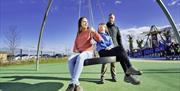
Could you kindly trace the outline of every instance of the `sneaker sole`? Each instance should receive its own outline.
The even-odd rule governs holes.
[[[136,83],[134,83],[128,80],[124,80],[125,82],[130,83],[134,85],[139,85],[141,82],[140,81]]]
[[[143,74],[142,70],[140,73],[136,73],[126,72],[126,74],[133,75],[142,75]]]

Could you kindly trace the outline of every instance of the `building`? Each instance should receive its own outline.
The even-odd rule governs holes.
[[[6,52],[0,51],[0,61],[8,60],[7,59],[7,57],[8,53]]]

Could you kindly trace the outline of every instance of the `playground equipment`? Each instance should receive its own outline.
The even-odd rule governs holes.
[[[98,64],[102,64],[109,63],[116,62],[116,57],[115,56],[111,56],[109,57],[104,57],[96,58],[86,59],[84,63],[84,66],[86,66]]]
[[[172,17],[167,9],[163,3],[162,0],[156,0],[159,5],[163,11],[167,18],[173,29],[173,31],[175,35],[176,39],[180,45],[180,34],[179,34],[174,21]]]
[[[41,43],[42,35],[44,30],[46,18],[48,14],[53,1],[54,0],[49,0],[48,6],[45,13],[44,18],[42,22],[40,33],[37,47],[37,53],[36,66],[36,70],[40,69],[39,68],[39,52]]]
[[[179,55],[180,57],[180,54],[178,50],[180,50],[177,48],[180,48],[178,43],[173,42],[172,39],[171,32],[171,28],[167,27],[169,28],[158,29],[155,25],[152,25],[149,32],[145,32],[141,33],[144,34],[148,37],[147,38],[143,47],[138,49],[135,51],[129,52],[129,55],[132,57],[138,58],[145,57],[151,58],[156,57],[160,58],[167,57],[167,59],[171,58],[175,58],[174,56],[177,56],[176,59],[178,56]],[[135,50],[134,48],[133,50]]]
[[[152,25],[149,32],[148,31],[147,36],[148,36],[146,42],[145,41],[145,46],[143,47],[147,47],[154,48],[159,46],[159,42],[160,40],[164,42],[165,42],[165,41],[161,34],[163,32],[158,29],[157,28],[155,25]],[[159,34],[159,39],[158,37]]]
[[[37,53],[36,66],[36,70],[40,69],[39,68],[39,51],[41,43],[41,40],[44,29],[45,24],[47,15],[48,15],[50,8],[53,2],[53,0],[49,0],[49,2],[47,8],[45,12],[44,19],[43,19],[40,32],[39,37],[37,48]],[[174,22],[171,16],[170,15],[170,14],[161,0],[156,0],[159,5],[160,6],[167,17],[173,29],[173,31],[177,40],[178,40],[178,43],[180,43],[180,37]],[[88,65],[101,64],[101,61],[105,62],[103,63],[114,62],[115,58],[106,57],[104,58],[98,58],[90,59],[85,61],[85,65]],[[89,4],[88,6],[89,8],[89,12],[91,16],[91,18],[90,21],[91,19],[90,25],[94,26],[94,22],[93,13],[92,9],[91,0],[88,0]],[[81,6],[81,0],[80,0],[79,9],[79,18],[80,16],[81,11],[80,7],[81,8],[80,4]],[[99,7],[101,11],[102,16],[105,21],[102,10],[100,7],[100,4]],[[108,61],[109,60],[111,61]]]

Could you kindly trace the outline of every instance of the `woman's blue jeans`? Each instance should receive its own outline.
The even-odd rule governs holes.
[[[74,84],[79,85],[80,83],[79,84],[79,79],[81,72],[82,72],[85,59],[88,59],[93,57],[93,51],[85,51],[81,53],[76,53],[72,55],[68,58],[68,65],[71,77],[71,81],[70,84]]]

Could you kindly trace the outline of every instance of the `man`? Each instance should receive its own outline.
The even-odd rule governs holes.
[[[126,52],[123,47],[120,33],[119,28],[115,25],[114,21],[115,23],[115,15],[111,13],[110,15],[109,13],[109,21],[107,22],[107,26],[109,31],[108,32],[109,34],[112,38],[114,45],[115,46],[111,49],[107,50],[101,50],[99,53],[101,57],[106,56],[116,56],[116,60],[119,61],[122,66],[123,70],[125,74],[124,81],[135,85],[140,84],[140,81],[134,78],[133,75],[141,75],[142,73],[143,72],[139,71],[132,66],[126,53]],[[107,65],[105,64],[102,65],[101,74],[101,83],[104,83],[104,75],[107,69]],[[111,74],[113,81],[116,81],[115,67],[115,63],[111,63]]]

